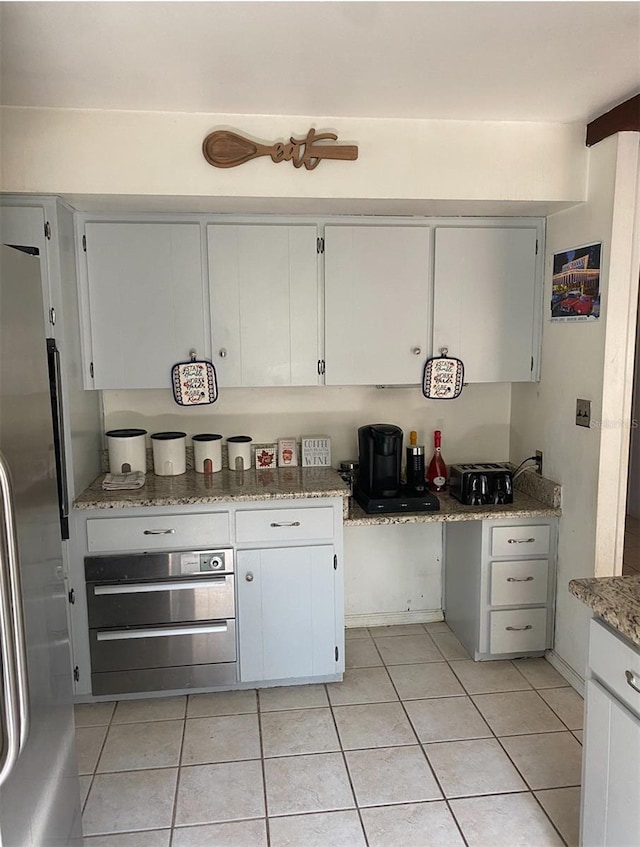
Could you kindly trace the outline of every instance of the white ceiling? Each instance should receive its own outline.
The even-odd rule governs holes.
[[[0,102],[4,105],[252,114],[571,122],[587,122],[640,90],[640,2],[239,2],[1,2]]]

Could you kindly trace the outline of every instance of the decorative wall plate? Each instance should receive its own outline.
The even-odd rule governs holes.
[[[205,360],[197,360],[195,350],[193,350],[189,361],[174,365],[171,370],[171,380],[174,399],[177,404],[185,406],[208,404],[214,403],[218,397],[218,390],[215,369],[212,363]]]
[[[441,356],[427,359],[424,366],[422,384],[423,395],[428,399],[456,399],[462,391],[464,375],[464,366],[461,360],[447,355],[448,350],[444,349]]]

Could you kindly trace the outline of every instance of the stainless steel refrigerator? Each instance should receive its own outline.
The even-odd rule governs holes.
[[[37,250],[1,245],[0,261],[0,797],[0,847],[76,847],[82,844],[78,774],[75,750],[71,670],[62,551],[66,507],[57,475],[64,470],[64,458],[60,455],[61,431],[60,391],[56,389],[56,342],[46,342],[40,261]]]

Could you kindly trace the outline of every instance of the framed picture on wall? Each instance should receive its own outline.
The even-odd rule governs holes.
[[[600,316],[600,285],[601,251],[602,243],[598,242],[554,254],[553,263],[551,309],[550,317],[553,322],[597,321]]]

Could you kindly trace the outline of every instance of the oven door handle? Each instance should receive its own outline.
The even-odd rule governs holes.
[[[228,632],[228,626],[226,622],[224,623],[208,624],[188,626],[172,626],[137,629],[114,630],[98,631],[96,635],[97,641],[109,641],[167,637]]]
[[[226,575],[207,576],[206,578],[191,580],[164,581],[152,583],[126,583],[107,585],[94,585],[94,596],[131,594],[188,590],[207,588],[211,589],[217,588],[228,580]]]

